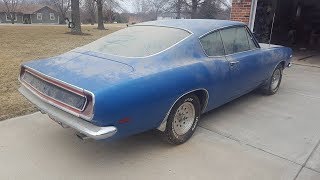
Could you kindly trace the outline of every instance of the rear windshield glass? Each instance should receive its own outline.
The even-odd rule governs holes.
[[[166,27],[146,26],[133,26],[118,31],[95,41],[81,48],[82,49],[104,53],[113,55],[129,57],[143,57],[153,55],[167,49],[190,35],[190,33],[184,30]]]

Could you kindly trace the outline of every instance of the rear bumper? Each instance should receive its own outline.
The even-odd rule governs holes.
[[[95,125],[75,116],[70,114],[55,107],[41,100],[38,96],[34,95],[31,91],[26,88],[22,86],[22,87],[19,88],[19,92],[23,95],[31,102],[37,106],[41,111],[48,114],[50,118],[51,118],[57,122],[64,127],[70,127],[89,138],[96,140],[100,140],[108,138],[112,136],[117,133],[117,128],[113,126],[101,127]]]

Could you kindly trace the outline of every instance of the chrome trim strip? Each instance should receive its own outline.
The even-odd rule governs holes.
[[[63,111],[56,107],[46,103],[42,101],[39,97],[35,95],[25,87],[23,86],[19,88],[19,92],[24,95],[27,99],[38,107],[43,112],[47,113],[52,119],[65,127],[70,127],[92,139],[99,140],[105,139],[110,137],[117,133],[117,128],[114,126],[109,126],[103,127],[97,126],[93,124],[82,119],[76,117],[68,113]]]
[[[185,93],[177,98],[170,108],[165,117],[158,128],[157,129],[163,132],[164,131],[165,131],[167,120],[170,113],[173,107],[177,102],[178,101],[184,96],[190,93],[200,90],[204,90],[206,92],[207,96],[205,103],[205,105],[204,105],[202,110],[201,111],[202,114],[206,109],[209,101],[209,94],[208,90],[207,90],[204,88],[197,88],[199,89],[195,89]]]
[[[130,58],[148,58],[154,56],[155,56],[164,52],[170,49],[179,44],[193,35],[194,33],[186,29],[173,27],[168,26],[164,26],[148,25],[135,25],[130,27],[139,26],[147,26],[162,27],[178,29],[185,31],[189,33],[189,35],[176,43],[165,49],[157,53],[151,55],[145,56],[132,57],[128,56],[123,56],[111,54],[99,52],[98,53],[109,55],[117,57]],[[78,49],[86,50],[87,49],[83,49],[80,47],[73,50],[76,51]],[[90,50],[90,51],[94,52],[98,52],[96,51],[94,51]]]
[[[183,30],[189,32],[191,34],[193,34],[193,32],[187,29],[178,27],[171,26],[159,25],[145,25],[141,24],[143,25],[136,24],[131,26],[131,27],[138,26],[148,26],[159,27],[163,27],[177,29]]]
[[[246,31],[247,29],[247,34],[248,32],[254,42],[254,44],[255,44],[257,49],[261,49],[261,47],[258,41],[252,32],[248,27],[249,26],[245,26]]]
[[[44,99],[44,101],[50,104],[67,112],[71,114],[84,119],[88,121],[91,121],[94,115],[94,111],[95,101],[95,97],[94,93],[91,92],[87,90],[85,90],[81,88],[70,84],[61,80],[59,80],[55,78],[44,74],[30,67],[25,65],[21,65],[21,66],[20,70],[22,67],[26,69],[30,69],[43,76],[54,81],[56,81],[65,85],[83,92],[86,93],[90,94],[92,98],[92,111],[90,116],[86,116],[78,113],[76,113],[70,110],[52,103],[51,103]],[[20,75],[19,76],[18,81],[19,79],[20,83],[24,84],[25,83],[21,80]],[[29,88],[24,85],[27,88],[32,92]],[[37,96],[40,98],[42,97]]]
[[[201,38],[215,31],[217,31],[229,28],[238,27],[244,27],[247,25],[243,24],[241,25],[233,25],[223,26],[212,30],[203,34],[204,35],[199,36],[199,38]]]
[[[239,52],[226,55],[226,57],[229,56],[231,56],[243,53],[248,52],[259,50],[259,48],[255,48],[257,49],[252,49],[244,51]]]
[[[36,89],[32,90],[35,91],[43,95],[43,96],[51,98],[60,103],[65,105],[69,107],[77,110],[83,112],[87,104],[87,97],[83,95],[76,92],[73,92],[60,86],[60,85],[49,82],[43,78],[36,74],[32,72],[31,72],[27,69],[25,69],[25,71],[39,78],[48,83],[52,84],[61,88],[65,90],[80,96],[85,98],[85,103],[82,109],[79,109],[72,106],[61,101],[51,97]],[[23,80],[24,83],[32,87],[34,87],[31,84]],[[24,74],[23,75],[24,77]]]

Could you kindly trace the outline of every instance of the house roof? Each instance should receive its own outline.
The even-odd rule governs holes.
[[[18,6],[16,12],[19,13],[28,14],[32,14],[45,7],[47,7],[55,11],[56,11],[55,9],[49,6],[45,5],[29,4],[22,4]],[[4,3],[0,4],[0,12],[6,12],[6,7],[2,4]]]

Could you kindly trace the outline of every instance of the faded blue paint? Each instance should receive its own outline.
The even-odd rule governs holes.
[[[196,89],[206,89],[209,93],[209,100],[205,112],[211,110],[228,102],[256,88],[268,79],[277,65],[283,61],[288,65],[292,51],[289,47],[273,46],[269,48],[261,48],[250,51],[222,57],[210,58],[205,55],[199,42],[198,37],[210,31],[228,26],[243,25],[242,23],[227,21],[205,20],[171,20],[142,23],[143,25],[167,26],[187,29],[192,32],[192,36],[168,50],[154,56],[142,58],[129,58],[110,55],[78,49],[69,52],[56,57],[28,62],[25,65],[52,77],[90,91],[95,95],[96,101],[92,123],[101,126],[113,125],[118,128],[118,132],[113,138],[126,136],[157,128],[161,123],[174,102],[182,95]],[[118,121],[125,118],[130,118],[129,123],[119,125]],[[229,63],[235,59],[240,62],[232,69]]]

